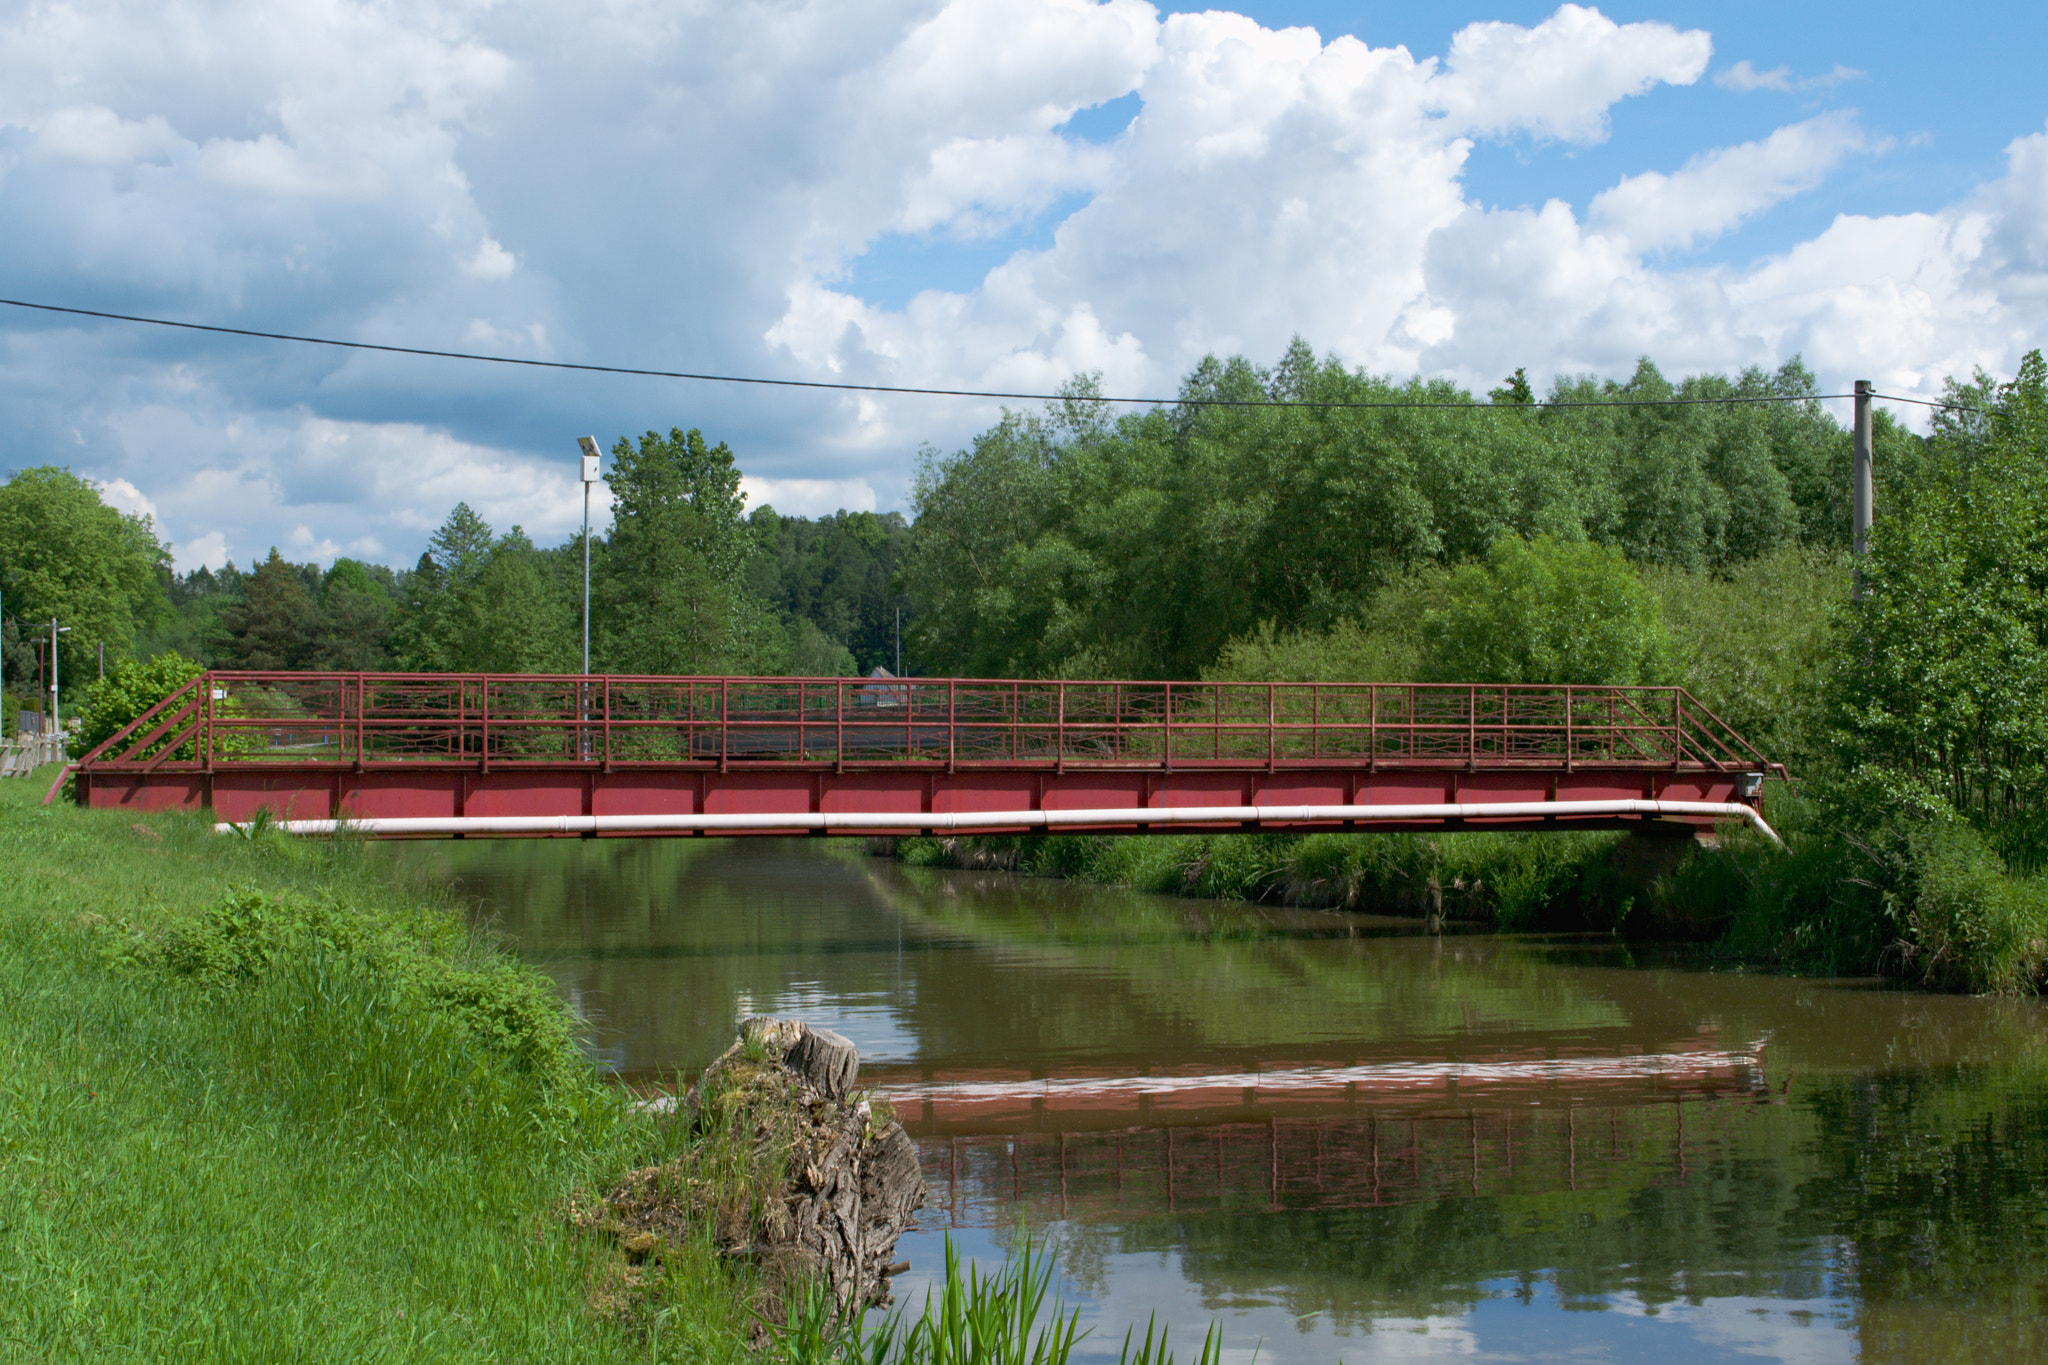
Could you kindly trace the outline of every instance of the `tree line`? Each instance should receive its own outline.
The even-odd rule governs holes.
[[[0,593],[4,593],[4,675],[12,701],[33,707],[42,687],[35,621],[55,614],[69,627],[60,655],[67,699],[96,677],[102,644],[110,666],[171,651],[208,666],[263,670],[575,672],[582,668],[583,542],[541,547],[517,525],[499,532],[466,503],[453,508],[415,564],[398,568],[341,557],[328,566],[289,561],[276,548],[253,566],[173,572],[170,552],[149,521],[107,508],[96,486],[64,469],[21,471],[0,488]],[[591,666],[607,672],[850,675],[895,661],[896,577],[911,531],[901,514],[844,511],[816,519],[779,516],[772,507],[744,508],[733,452],[694,430],[620,441],[611,454],[614,526],[591,544]]]

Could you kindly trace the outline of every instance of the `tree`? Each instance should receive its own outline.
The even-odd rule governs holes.
[[[1527,406],[1536,402],[1534,393],[1523,367],[1517,367],[1511,376],[1503,382],[1502,386],[1487,392],[1491,403]]]
[[[228,651],[234,667],[264,671],[306,668],[314,653],[318,611],[299,571],[273,547],[267,560],[250,575],[243,600],[224,613],[223,621],[229,637]]]
[[[519,526],[492,545],[488,558],[461,597],[451,619],[454,655],[463,670],[504,673],[569,673],[580,668],[579,634],[575,614],[560,571],[561,557],[538,551]]]
[[[773,608],[791,618],[792,639],[797,639],[796,621],[808,622],[817,633],[849,650],[861,674],[880,664],[895,668],[894,629],[897,606],[903,601],[894,581],[914,536],[901,514],[843,511],[815,519],[779,516],[771,506],[756,508],[748,519],[761,547],[749,564],[749,588]]]
[[[746,571],[757,544],[745,521],[739,473],[728,445],[709,446],[700,430],[676,428],[665,438],[652,430],[640,438],[637,448],[622,438],[612,451],[613,528],[598,566],[602,573],[594,589],[594,647],[608,671],[670,674],[744,672],[758,663],[766,611],[746,587]]]
[[[151,519],[123,514],[102,502],[97,486],[63,468],[43,467],[18,472],[0,487],[0,580],[7,612],[26,624],[57,619],[70,629],[60,645],[61,672],[82,681],[102,644],[112,663],[131,655],[138,632],[169,617],[163,584],[169,570],[169,547],[158,539]]]
[[[1425,673],[1434,681],[1621,685],[1663,682],[1670,645],[1653,597],[1617,549],[1582,542],[1568,544],[1543,535],[1532,541],[1506,535],[1491,548],[1484,563],[1461,566],[1451,578],[1448,605],[1424,616]]]
[[[364,565],[350,558],[337,559],[324,576],[321,586],[317,630],[313,649],[314,663],[318,668],[347,671],[375,671],[390,667],[391,659],[387,645],[396,606],[389,591]]]
[[[460,502],[430,538],[429,547],[409,577],[392,632],[392,648],[403,668],[434,672],[462,671],[467,638],[461,619],[470,590],[488,563],[494,539],[492,528],[465,502]]]
[[[925,454],[915,488],[916,530],[900,579],[915,606],[914,655],[929,668],[985,674],[1189,677],[1216,665],[1227,646],[1241,655],[1229,667],[1267,667],[1279,641],[1303,646],[1363,617],[1388,586],[1429,565],[1449,567],[1482,557],[1502,536],[1617,545],[1632,562],[1725,573],[1793,544],[1832,546],[1841,534],[1849,438],[1815,400],[1812,376],[1795,360],[1776,372],[1692,376],[1675,385],[1645,358],[1625,384],[1587,377],[1558,380],[1549,402],[1537,403],[1522,371],[1482,402],[1450,383],[1379,378],[1320,359],[1298,338],[1270,371],[1241,358],[1206,358],[1187,375],[1175,410],[1108,417],[1084,378],[1040,415],[1009,414],[956,455]],[[1888,464],[1911,467],[1911,435],[1886,429]]]
[[[1930,469],[1917,486],[1897,488],[1893,506],[1874,522],[1859,595],[1849,607],[1828,691],[1842,765],[1880,767],[1943,797],[1956,809],[1987,825],[2040,820],[2048,805],[2048,369],[2039,350],[2028,353],[2014,379],[1998,387],[1975,421],[1952,421],[1937,429]]]

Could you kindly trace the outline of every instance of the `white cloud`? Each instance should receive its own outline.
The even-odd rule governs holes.
[[[462,263],[463,272],[474,279],[492,281],[510,278],[517,268],[517,258],[494,239],[486,236]]]
[[[175,547],[174,561],[181,572],[190,573],[202,567],[215,571],[224,566],[230,558],[224,535],[218,531],[211,531]]]
[[[127,166],[142,160],[166,160],[184,144],[160,113],[138,121],[125,120],[103,106],[58,108],[38,122],[35,147],[46,155],[101,166]]]
[[[118,511],[128,515],[154,519],[158,515],[154,502],[125,477],[97,483],[102,502]]]
[[[1702,153],[1672,174],[1650,172],[1628,178],[1593,198],[1587,220],[1597,230],[1624,241],[1637,250],[1689,247],[1700,239],[1717,236],[1784,199],[1814,188],[1849,155],[1871,145],[1852,114],[1840,111],[1781,128],[1763,140]]]
[[[1757,71],[1747,58],[1715,74],[1714,83],[1723,88],[1739,92],[1762,90],[1786,92],[1829,88],[1864,76],[1863,71],[1838,64],[1830,71],[1817,76],[1802,78],[1794,77],[1789,66],[1781,65],[1766,71]]]
[[[1691,85],[1704,70],[1712,52],[1711,36],[1702,30],[1680,31],[1659,22],[1617,25],[1594,9],[1567,4],[1534,29],[1498,22],[1468,25],[1453,38],[1444,76],[1436,85],[1435,101],[1461,129],[1479,133],[1521,130],[1574,142],[1593,142],[1606,138],[1609,108],[1625,97],[1643,94],[1659,83]]]
[[[1273,358],[1295,333],[1359,366],[1491,385],[1509,370],[1622,372],[1646,351],[1672,370],[1776,363],[1799,350],[1830,384],[1866,376],[1915,396],[1978,364],[2005,373],[2048,329],[2048,134],[2013,142],[2005,175],[1964,200],[1887,216],[1850,216],[1766,259],[1742,262],[1735,232],[1884,142],[1848,113],[1826,113],[1734,147],[1691,142],[1586,201],[1511,208],[1481,203],[1464,176],[1477,143],[1598,144],[1636,96],[1707,72],[1711,35],[1566,4],[1538,24],[1469,24],[1440,55],[1262,25],[1223,10],[1162,16],[1143,0],[873,0],[696,6],[629,0],[572,10],[528,0],[319,0],[286,8],[243,0],[72,0],[0,10],[0,178],[8,219],[0,292],[294,333],[664,369],[956,388],[1050,391],[1077,371],[1100,370],[1112,391],[1165,392],[1205,352]],[[754,496],[787,511],[898,504],[919,443],[957,444],[993,418],[1000,404],[611,379],[10,317],[0,321],[0,428],[152,503],[184,563],[256,556],[304,525],[314,546],[410,560],[456,499],[546,540],[581,523],[570,439],[696,425],[734,445]],[[1135,95],[1139,110],[1123,135],[1097,145],[1061,131],[1076,111]],[[1726,88],[1815,91],[1854,72],[1805,77],[1739,62],[1715,77]],[[869,271],[908,242],[950,263],[885,295]],[[1675,264],[1658,255],[1720,237],[1721,260]]]
[[[771,505],[781,514],[808,517],[827,515],[836,510],[873,511],[877,505],[876,491],[863,479],[773,479],[745,475],[740,483],[751,509]]]

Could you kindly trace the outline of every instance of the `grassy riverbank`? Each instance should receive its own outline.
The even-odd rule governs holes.
[[[743,1288],[713,1264],[707,1246],[669,1248],[665,1286],[635,1323],[607,1321],[595,1290],[615,1271],[616,1247],[569,1225],[570,1192],[673,1152],[674,1130],[631,1114],[585,1060],[550,983],[472,934],[454,907],[421,889],[393,888],[347,843],[217,837],[203,818],[131,816],[36,805],[48,779],[0,787],[0,1360],[617,1360],[738,1358],[745,1320]]]

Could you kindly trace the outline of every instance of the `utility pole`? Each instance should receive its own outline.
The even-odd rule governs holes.
[[[1856,595],[1860,598],[1862,591],[1862,565],[1868,551],[1868,537],[1873,515],[1873,445],[1872,382],[1858,379],[1854,384],[1852,529],[1853,533],[1853,551],[1856,563]]]
[[[901,638],[901,606],[900,601],[895,607],[895,670],[898,677],[902,677]]]
[[[1853,518],[1854,552],[1859,561],[1867,554],[1867,539],[1873,516],[1873,439],[1872,382],[1858,379],[1854,385],[1854,467]]]

